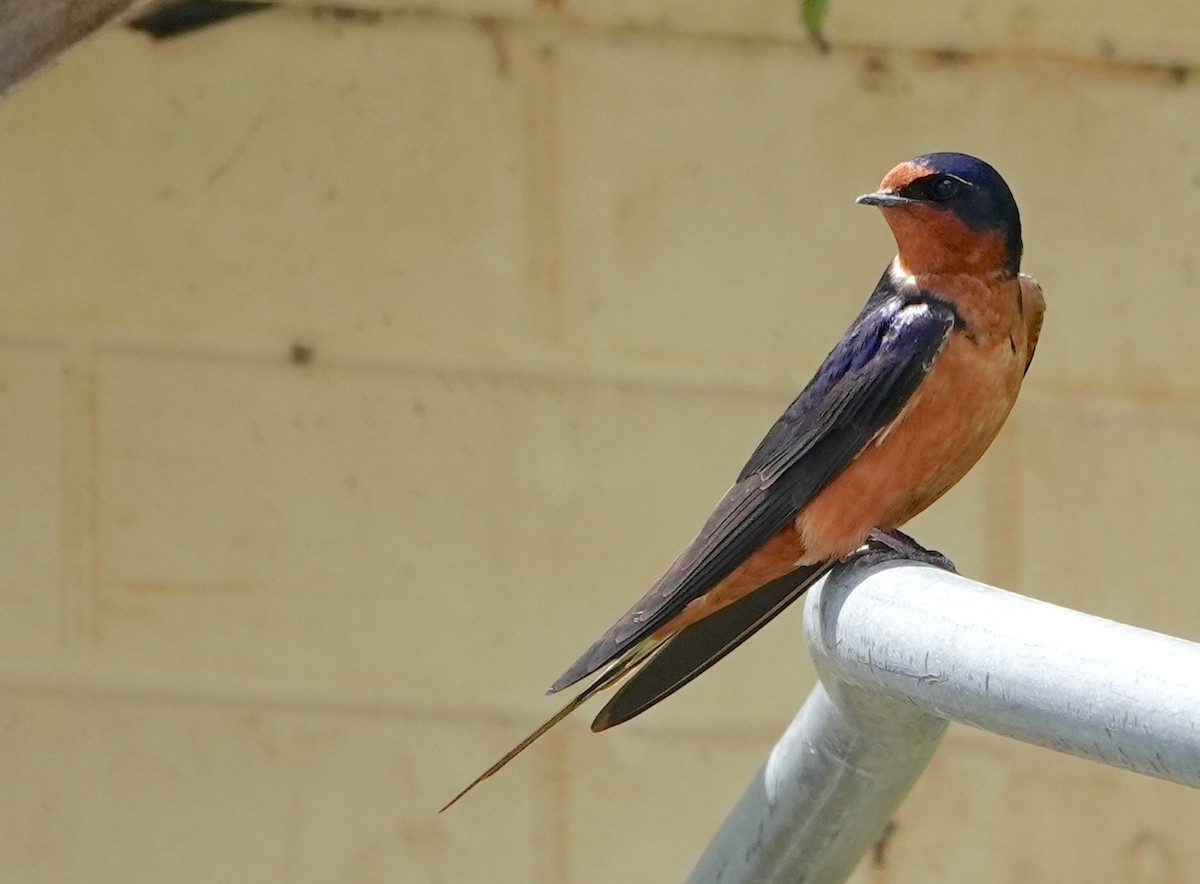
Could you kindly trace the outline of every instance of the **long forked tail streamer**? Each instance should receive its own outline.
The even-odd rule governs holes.
[[[623,658],[616,661],[591,684],[566,704],[562,708],[465,787],[440,809],[439,813],[446,811],[476,786],[499,771],[535,741],[593,696],[610,687],[643,662],[660,642],[655,640],[648,640],[629,651]]]

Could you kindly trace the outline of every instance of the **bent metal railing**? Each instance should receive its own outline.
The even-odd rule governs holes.
[[[1190,786],[1200,786],[1200,645],[1019,596],[923,565],[902,562],[871,566],[853,562],[835,570],[824,583],[811,590],[805,606],[805,635],[821,680],[707,848],[688,880],[694,884],[834,884],[845,880],[888,823],[894,811],[927,764],[951,720],[1077,756]]]

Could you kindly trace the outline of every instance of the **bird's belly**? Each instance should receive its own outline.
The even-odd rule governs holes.
[[[958,481],[982,455],[1003,425],[1019,391],[1024,366],[1007,339],[989,346],[976,343],[956,334],[901,414],[796,517],[806,562],[843,557],[861,545],[872,528],[887,530],[898,527],[930,505]]]

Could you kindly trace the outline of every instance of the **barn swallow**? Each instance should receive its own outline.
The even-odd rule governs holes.
[[[833,566],[874,538],[919,557],[925,552],[897,529],[951,488],[983,454],[1009,415],[1032,359],[1045,309],[1038,283],[1019,272],[1022,244],[1018,207],[1006,182],[989,164],[961,153],[922,154],[889,170],[877,191],[859,197],[857,203],[880,208],[898,248],[864,307],[805,388],[770,429],[697,536],[649,591],[578,659],[549,690],[553,694],[599,671],[599,676],[572,701],[451,800],[445,810],[589,698],[621,681],[625,682],[592,723],[594,732],[624,722],[665,698],[726,655],[787,606]]]

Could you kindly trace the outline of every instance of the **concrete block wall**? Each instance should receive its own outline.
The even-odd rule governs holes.
[[[300,2],[159,44],[122,28],[103,33],[0,107],[0,882],[668,882],[684,875],[813,682],[793,612],[651,716],[597,737],[572,720],[448,815],[433,815],[445,799],[553,708],[540,691],[653,580],[695,530],[754,444],[858,309],[893,250],[877,213],[852,205],[896,161],[933,148],[976,151],[1003,170],[1024,209],[1028,269],[1047,287],[1048,325],[1022,401],[992,453],[913,530],[971,576],[1095,613],[1200,640],[1192,535],[1200,519],[1200,325],[1188,319],[1200,282],[1200,11],[1182,3],[831,4],[828,56],[803,41],[793,3],[440,1],[317,11]],[[1191,792],[956,727],[855,882],[1182,882],[1200,863],[1200,798]]]

